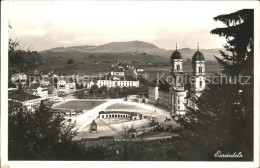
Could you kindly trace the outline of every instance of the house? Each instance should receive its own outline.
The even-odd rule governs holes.
[[[170,102],[169,103],[170,97],[170,86],[167,82],[167,81],[163,79],[157,80],[157,79],[148,84],[148,102],[151,104],[156,104],[161,105],[165,107],[169,108]]]
[[[49,86],[47,87],[48,91],[48,98],[50,98],[52,100],[56,99],[58,96],[58,91],[55,86]]]
[[[50,85],[50,78],[48,74],[42,74],[40,83],[41,83],[42,86],[45,86]]]
[[[170,108],[170,85],[166,82],[164,83],[162,83],[159,87],[158,91],[159,93],[158,104],[167,108]]]
[[[112,69],[110,74],[113,76],[124,76],[124,68],[114,68]]]
[[[101,78],[97,81],[97,85],[99,88],[103,86],[105,86],[109,88],[118,87],[122,87],[120,88],[127,87],[139,87],[139,81],[131,76],[114,76],[108,75],[106,76],[105,76]]]
[[[70,79],[72,78],[66,78],[69,80],[62,79],[57,82],[57,87],[58,93],[59,95],[63,95],[71,93],[76,91],[76,83],[74,81],[68,79]]]
[[[124,65],[120,63],[118,65],[119,70],[120,69],[124,69]]]
[[[144,72],[146,70],[144,68],[140,67],[136,68],[136,71],[139,72]]]
[[[13,84],[18,85],[18,83],[22,83],[20,84],[25,85],[27,81],[27,75],[23,73],[16,73],[12,75],[11,80]]]
[[[43,87],[38,83],[34,83],[32,84],[24,91],[30,94],[32,94],[38,96],[39,96],[43,99],[47,99],[48,97],[48,91],[47,87]]]
[[[23,91],[17,90],[9,90],[8,93],[8,101],[11,101],[23,103],[21,104],[25,107],[26,107],[27,110],[33,111],[40,106],[41,102],[43,99],[39,96],[34,95],[27,93]]]

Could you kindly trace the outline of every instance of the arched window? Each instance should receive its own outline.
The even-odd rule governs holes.
[[[177,65],[177,70],[180,70],[180,65]]]
[[[199,73],[202,73],[202,67],[199,67]]]

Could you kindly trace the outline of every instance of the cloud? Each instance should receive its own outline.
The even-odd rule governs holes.
[[[42,28],[38,28],[34,29],[31,29],[25,30],[21,32],[20,33],[21,36],[44,36],[46,34],[46,30]]]

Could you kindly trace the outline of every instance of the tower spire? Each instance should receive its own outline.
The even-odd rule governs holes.
[[[176,44],[176,52],[177,50],[177,42]]]
[[[199,42],[197,42],[197,49],[199,52]]]

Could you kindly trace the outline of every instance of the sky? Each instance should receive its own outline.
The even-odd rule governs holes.
[[[254,5],[253,2],[244,2],[240,1],[232,2],[223,1],[219,2],[215,1],[211,2],[203,1],[130,1],[79,1],[75,2],[67,1],[26,1],[22,2],[10,1],[6,3],[8,21],[13,28],[9,32],[9,37],[13,39],[20,39],[22,45],[29,46],[34,50],[39,51],[59,47],[63,47],[83,45],[101,45],[111,42],[130,41],[137,40],[152,43],[160,48],[169,49],[174,49],[177,42],[179,48],[197,48],[197,42],[199,42],[201,48],[209,49],[210,48],[221,48],[225,42],[225,38],[210,34],[210,31],[215,28],[225,26],[220,22],[213,21],[213,17],[218,15],[231,13],[244,8],[250,8]]]

